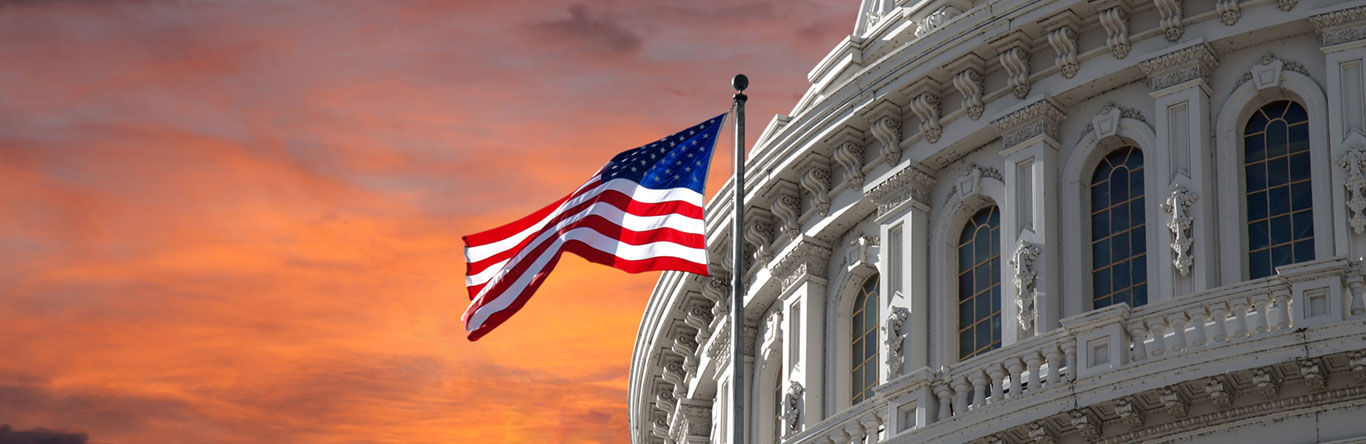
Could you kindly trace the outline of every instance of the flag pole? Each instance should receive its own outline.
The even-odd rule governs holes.
[[[731,82],[736,92],[733,97],[733,105],[735,109],[734,175],[733,186],[735,193],[733,201],[734,213],[733,234],[733,257],[731,275],[732,280],[731,323],[732,344],[731,369],[732,394],[733,444],[744,444],[744,412],[743,367],[744,310],[743,303],[744,288],[743,277],[744,273],[743,222],[745,187],[744,173],[746,156],[744,131],[745,127],[745,115],[744,111],[747,97],[743,92],[748,87],[748,78],[742,74],[737,74]]]

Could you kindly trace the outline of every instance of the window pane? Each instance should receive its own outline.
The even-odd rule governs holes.
[[[1313,238],[1313,220],[1312,211],[1305,211],[1293,214],[1293,219],[1294,239],[1298,240]]]
[[[974,276],[975,274],[975,290],[985,290],[990,285],[992,276],[989,269],[989,265],[984,264],[975,269]]]
[[[1269,118],[1273,119],[1284,116],[1287,107],[1291,102],[1283,100],[1269,103],[1263,107],[1263,111]]]
[[[1251,279],[1255,279],[1268,276],[1270,275],[1270,250],[1260,250],[1249,253],[1249,273]]]
[[[1098,164],[1095,171],[1092,176],[1092,182],[1093,184],[1102,182],[1108,180],[1112,167],[1111,163],[1106,158]]]
[[[1268,203],[1270,215],[1284,214],[1290,211],[1290,196],[1289,187],[1277,187],[1268,190]]]
[[[1094,212],[1109,206],[1109,186],[1107,181],[1092,185],[1091,192],[1091,211]]]
[[[1146,253],[1146,238],[1145,229],[1141,225],[1139,228],[1135,228],[1130,234],[1132,245],[1130,255],[1140,255]]]
[[[1266,162],[1267,176],[1267,187],[1273,187],[1283,185],[1288,182],[1288,159],[1284,157],[1280,157],[1271,159]]]
[[[1143,225],[1145,222],[1145,211],[1143,199],[1141,197],[1134,200],[1129,204],[1130,212],[1130,227]],[[1137,195],[1141,196],[1141,190],[1135,190]]]
[[[1133,276],[1132,280],[1134,284],[1142,284],[1147,282],[1146,255],[1139,256],[1134,259],[1131,266],[1131,272]]]
[[[977,229],[974,241],[975,256],[974,257],[975,263],[980,263],[990,257],[990,229],[984,226]]]
[[[1308,209],[1312,207],[1312,191],[1310,182],[1299,182],[1291,185],[1291,209],[1296,211]]]
[[[1293,125],[1289,127],[1289,140],[1290,144],[1289,151],[1293,153],[1307,151],[1309,146],[1309,136],[1307,124],[1302,123],[1297,125]]]
[[[1289,215],[1276,217],[1271,219],[1269,228],[1270,232],[1271,244],[1276,245],[1292,241],[1291,219]]]
[[[1129,199],[1129,185],[1127,168],[1119,167],[1112,172],[1109,180],[1111,189],[1111,205],[1119,204]]]
[[[1129,248],[1130,246],[1129,236],[1128,232],[1114,236],[1110,241],[1112,249],[1111,255],[1112,261],[1121,261],[1129,258],[1130,254]]]
[[[1303,106],[1295,102],[1288,102],[1287,100],[1288,108],[1284,115],[1284,119],[1292,124],[1307,121],[1307,115]]]
[[[1268,124],[1266,132],[1267,157],[1268,159],[1286,154],[1288,150],[1287,141],[1287,129],[1284,121],[1278,119],[1272,121]]]
[[[1111,214],[1111,228],[1112,232],[1119,232],[1129,227],[1128,207],[1124,205],[1120,206],[1112,207],[1109,211]]]
[[[1248,220],[1256,220],[1265,219],[1268,215],[1267,196],[1267,192],[1257,192],[1249,194],[1247,199],[1248,203]]]
[[[1311,240],[1304,240],[1306,241],[1301,241],[1294,244],[1294,262],[1300,262],[1313,260],[1315,256],[1314,254],[1313,241]]]
[[[970,269],[969,271],[959,276],[959,296],[960,300],[971,297],[973,293],[973,275]]]
[[[974,350],[972,329],[960,331],[959,345],[960,351],[960,357],[967,357],[972,355]]]
[[[1270,245],[1270,241],[1268,231],[1268,221],[1260,221],[1251,223],[1248,228],[1249,246],[1250,250],[1258,250],[1266,248]]]
[[[1128,303],[1132,306],[1131,298],[1131,294],[1130,290],[1123,290],[1115,293],[1112,297],[1112,304],[1122,303],[1120,302]]]
[[[1291,244],[1287,244],[1271,248],[1272,267],[1274,268],[1293,263],[1293,253]]]
[[[1109,246],[1110,240],[1107,239],[1093,243],[1092,251],[1093,263],[1096,266],[1103,266],[1111,263],[1110,248]]]
[[[1136,287],[1133,291],[1133,301],[1132,306],[1136,306],[1134,307],[1145,305],[1148,299],[1147,296],[1147,285],[1143,284]]]
[[[1116,264],[1113,268],[1114,287],[1117,289],[1122,289],[1131,286],[1130,264],[1129,260]]]
[[[1244,161],[1250,163],[1264,160],[1265,156],[1265,144],[1262,136],[1260,134],[1244,137],[1244,146],[1245,152]]]
[[[1251,134],[1263,131],[1268,120],[1260,110],[1256,112],[1254,112],[1246,128],[1245,134]]]
[[[1108,237],[1110,234],[1109,213],[1103,211],[1092,216],[1092,240]]]
[[[973,234],[960,248],[965,249],[972,249],[973,262],[960,262],[959,305],[959,322],[960,358],[967,358],[973,356],[994,338],[992,331],[980,323],[999,311],[999,281],[998,264],[1000,257],[997,237],[999,224],[998,210],[994,207],[979,211],[972,217],[976,221],[981,221],[981,225],[970,225],[964,229],[973,229]]]
[[[988,344],[993,342],[992,334],[992,330],[988,328],[980,328],[975,332],[976,340],[976,347],[981,348]]]
[[[1093,293],[1098,296],[1111,294],[1111,270],[1108,268],[1093,272]]]
[[[974,312],[974,306],[973,302],[975,298],[969,298],[959,303],[959,321],[960,325],[967,325],[971,324],[974,318],[973,316]]]
[[[1266,167],[1264,163],[1257,163],[1246,166],[1245,171],[1245,178],[1248,192],[1263,190],[1266,186]]]

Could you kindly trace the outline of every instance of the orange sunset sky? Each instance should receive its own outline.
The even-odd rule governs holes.
[[[510,222],[569,192],[615,154],[721,113],[729,107],[731,74],[750,75],[750,141],[776,113],[786,113],[805,90],[808,70],[853,27],[858,0],[427,1],[293,0],[0,0],[0,422],[18,430],[43,428],[87,435],[89,443],[627,443],[626,380],[634,336],[657,273],[632,275],[567,256],[524,310],[477,343],[467,342],[459,317],[466,306],[461,236]],[[707,191],[715,191],[729,173],[729,144],[720,145]]]

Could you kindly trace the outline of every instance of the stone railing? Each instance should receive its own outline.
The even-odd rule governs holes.
[[[889,440],[937,442],[966,427],[1009,412],[1060,404],[1079,381],[1117,370],[1137,368],[1141,376],[1143,366],[1186,353],[1287,334],[1303,328],[1340,323],[1345,320],[1366,319],[1361,290],[1366,289],[1360,261],[1335,258],[1280,267],[1276,276],[1233,284],[1132,309],[1125,303],[1063,319],[1062,327],[936,370],[921,368],[879,386],[872,398],[810,427],[784,441],[820,444],[871,443]],[[1092,419],[1081,414],[1078,431]],[[1052,431],[1039,426],[1039,440]],[[975,437],[954,436],[950,441],[964,441]],[[1022,424],[999,424],[1002,430]]]

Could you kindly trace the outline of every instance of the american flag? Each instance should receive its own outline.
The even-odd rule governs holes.
[[[563,252],[572,252],[590,261],[634,273],[657,270],[673,270],[708,275],[708,257],[703,236],[703,189],[711,156],[725,115],[721,115],[649,144],[618,154],[579,188],[563,198],[519,220],[497,228],[464,237],[467,267],[466,284],[472,301],[462,317],[471,342],[494,329],[523,306],[555,266]]]

